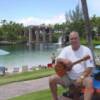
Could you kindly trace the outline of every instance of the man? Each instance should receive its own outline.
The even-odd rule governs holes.
[[[90,59],[83,62],[77,64],[73,66],[71,70],[67,72],[66,73],[63,77],[58,76],[57,74],[50,77],[49,82],[49,84],[51,91],[53,99],[54,100],[58,100],[57,89],[57,84],[59,84],[65,87],[69,86],[71,84],[75,84],[73,85],[78,86],[83,85],[85,87],[84,96],[84,100],[91,100],[92,95],[93,93],[92,82],[91,73],[94,66],[93,59],[90,49],[88,47],[81,45],[80,44],[79,34],[77,32],[73,31],[74,32],[71,32],[69,36],[69,40],[71,45],[68,46],[64,48],[63,49],[59,55],[56,59],[56,63],[61,62],[62,62],[68,66],[71,66],[72,64],[72,62],[74,62],[82,58],[86,55],[89,55],[90,57]]]
[[[52,53],[51,59],[52,61],[52,67],[53,67],[55,63],[55,59],[56,57],[55,53]]]

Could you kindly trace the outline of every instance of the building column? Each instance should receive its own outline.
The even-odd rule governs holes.
[[[32,30],[33,29],[29,28],[29,41],[28,41],[30,45],[32,42]]]

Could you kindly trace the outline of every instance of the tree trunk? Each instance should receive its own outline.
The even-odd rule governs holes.
[[[95,58],[93,50],[92,36],[91,24],[90,24],[88,12],[87,4],[86,0],[81,0],[82,6],[84,17],[85,23],[85,27],[87,35],[87,39],[88,45],[92,52],[94,60],[94,64],[95,62]]]

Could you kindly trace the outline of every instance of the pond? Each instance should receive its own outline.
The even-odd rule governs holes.
[[[100,49],[100,45],[96,45],[95,47],[96,49]]]
[[[0,66],[4,66],[8,68],[9,69],[11,69],[15,67],[20,67],[28,65],[26,66],[30,67],[42,65],[48,65],[46,64],[51,63],[51,56],[54,51],[57,56],[59,52],[58,52],[60,47],[59,46],[58,44],[42,44],[42,43],[39,45],[34,45],[30,48],[29,46],[20,44],[16,45],[6,45],[0,46],[0,49],[7,50],[5,51],[11,52],[7,55],[1,55],[0,58]],[[96,49],[98,50],[95,50],[97,56],[98,54],[100,57],[100,50]]]
[[[43,65],[48,65],[46,64],[51,63],[51,56],[54,51],[56,54],[56,48],[57,50],[58,46],[57,44],[44,44],[46,45],[42,44],[33,46],[30,48],[30,47],[26,45],[21,45],[21,44],[19,45],[12,45],[0,46],[0,49],[7,50],[5,51],[11,52],[7,55],[1,55],[0,58],[0,65],[3,66],[4,66],[11,69],[15,67],[19,67],[26,66],[26,65],[30,67],[34,66]]]

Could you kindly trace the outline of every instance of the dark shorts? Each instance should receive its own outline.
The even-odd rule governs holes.
[[[75,81],[77,80],[73,80],[69,78],[67,74],[65,74],[62,78],[62,80],[64,83],[66,87],[70,86],[70,84],[75,84]],[[82,86],[87,86],[89,84],[85,82],[87,81],[86,80],[93,82],[92,81],[92,77],[89,76],[84,79],[82,84],[84,85]]]
[[[71,80],[66,73],[61,79],[64,83],[65,87],[68,87],[75,82],[75,80]]]
[[[55,64],[55,60],[52,60],[52,64]]]

